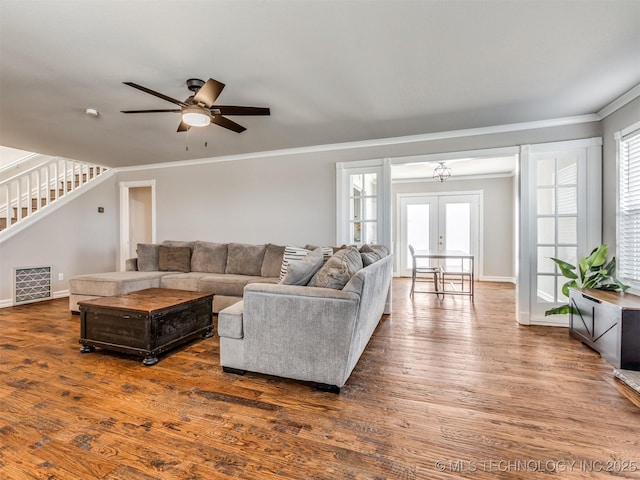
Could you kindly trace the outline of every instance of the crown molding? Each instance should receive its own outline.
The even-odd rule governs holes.
[[[600,120],[602,120],[616,111],[626,105],[640,96],[640,84],[638,84],[606,106],[596,113]]]
[[[330,144],[294,148],[206,158],[184,161],[178,161],[126,167],[115,168],[116,173],[166,168],[172,168],[262,158],[305,154],[376,147],[425,142],[448,139],[497,134],[570,125],[600,121],[600,117],[596,113],[583,115],[543,120],[457,130],[407,136]]]

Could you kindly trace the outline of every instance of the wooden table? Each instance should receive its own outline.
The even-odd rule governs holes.
[[[470,285],[469,290],[455,291],[457,290],[444,290],[444,280],[442,290],[431,292],[430,293],[457,295],[469,295],[473,300],[474,290],[474,281],[475,277],[474,268],[474,256],[463,251],[453,250],[435,251],[437,250],[415,250],[414,255],[416,259],[420,258],[440,260],[453,259],[457,259],[461,260],[463,264],[467,260],[470,264],[470,268],[466,270],[451,272],[447,272],[445,267],[441,273],[445,275],[449,274],[468,275],[470,279]]]
[[[137,355],[144,356],[143,364],[149,366],[158,363],[157,355],[197,337],[209,337],[213,335],[212,310],[212,302],[213,294],[160,288],[151,288],[119,296],[105,297],[84,301],[78,303],[81,317],[81,332],[79,342],[83,345],[81,352],[86,353],[94,351],[96,347]]]

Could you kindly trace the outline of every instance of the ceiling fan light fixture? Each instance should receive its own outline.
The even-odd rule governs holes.
[[[211,122],[210,115],[202,109],[198,107],[185,107],[182,113],[182,121],[186,124],[192,127],[203,127],[209,125]]]
[[[439,162],[439,164],[434,170],[433,174],[433,178],[439,181],[439,182],[443,182],[448,179],[451,175],[451,170],[447,167],[446,167],[444,162]]]

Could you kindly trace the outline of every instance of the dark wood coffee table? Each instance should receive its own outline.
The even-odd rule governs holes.
[[[158,288],[151,288],[119,296],[105,297],[84,301],[78,303],[81,317],[81,332],[79,342],[83,345],[81,352],[86,353],[94,351],[96,347],[137,355],[144,356],[143,364],[149,366],[158,363],[157,355],[197,337],[209,337],[213,335],[212,310],[212,294],[188,291]]]

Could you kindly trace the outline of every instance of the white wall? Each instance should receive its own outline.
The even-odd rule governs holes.
[[[443,183],[432,181],[403,183],[394,183],[392,188],[393,202],[392,209],[395,219],[393,223],[393,235],[395,246],[399,244],[397,228],[397,194],[483,191],[483,210],[484,231],[483,242],[483,277],[492,277],[500,279],[515,277],[514,235],[516,227],[514,223],[513,182],[512,177],[474,179],[464,180],[457,180],[453,177]]]
[[[53,292],[63,296],[68,293],[68,279],[75,275],[116,270],[116,191],[115,176],[106,180],[30,226],[0,244],[0,305],[11,305],[13,293],[13,267],[51,265]],[[64,281],[58,281],[58,273],[63,273]],[[98,206],[104,207],[105,213],[98,213]]]
[[[367,147],[331,149],[309,153],[284,154],[251,159],[216,161],[194,165],[160,166],[118,171],[118,182],[156,180],[157,218],[157,242],[173,239],[252,243],[305,244],[333,245],[336,240],[335,163],[378,158],[491,148],[600,136],[600,123],[586,123],[560,127],[440,140]],[[488,270],[495,275],[508,270],[505,266],[494,265]],[[510,244],[507,251],[512,252],[514,248]]]

